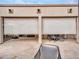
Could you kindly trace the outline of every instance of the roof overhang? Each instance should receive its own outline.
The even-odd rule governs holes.
[[[0,7],[78,7],[79,5],[77,4],[0,4]]]

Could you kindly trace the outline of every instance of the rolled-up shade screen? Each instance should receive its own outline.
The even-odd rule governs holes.
[[[37,23],[37,18],[4,18],[4,34],[37,34],[38,30],[37,31],[38,24],[37,26],[38,21]]]

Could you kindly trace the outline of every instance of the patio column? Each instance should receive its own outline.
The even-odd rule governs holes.
[[[79,44],[79,15],[77,18],[77,27],[76,25],[77,29],[77,34],[76,39],[77,37],[77,41]]]
[[[41,43],[42,43],[42,19],[41,14],[38,14],[38,18],[39,26],[38,31],[39,29],[39,37],[38,42]]]
[[[0,43],[3,43],[3,22],[1,16],[0,19]]]

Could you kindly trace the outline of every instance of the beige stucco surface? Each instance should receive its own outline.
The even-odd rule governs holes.
[[[27,17],[25,18],[30,17],[28,18],[33,17],[38,17],[39,23],[38,30],[39,28],[39,41],[42,36],[42,25],[43,27],[42,22],[42,17],[50,17],[48,18],[52,17],[50,18],[56,17],[63,18],[61,17],[67,18],[65,17],[69,17],[72,18],[70,17],[74,18],[73,17],[77,18],[78,14],[78,7],[76,4],[75,6],[71,5],[66,5],[68,6],[62,5],[63,6],[58,5],[54,6],[56,5],[45,5],[47,6],[43,5],[44,6],[40,5],[42,6],[35,5],[37,6],[31,6],[33,5],[29,6],[28,5],[26,6],[21,5],[23,6],[19,5],[21,6],[14,5],[16,6],[12,5],[13,6],[8,5],[7,7],[7,5],[1,6],[0,4],[0,15],[1,17],[0,18],[3,18],[1,19],[2,21],[4,17],[16,17],[14,18],[21,17],[19,18],[23,17]],[[3,25],[1,25],[0,28],[1,28],[0,31],[1,35],[3,35],[2,32],[3,34],[2,30],[3,31],[2,29]],[[13,11],[13,13],[11,13],[13,14],[9,13],[9,9],[12,9]],[[70,9],[72,9],[72,13],[68,13],[69,8]],[[39,11],[37,11],[39,8],[41,13],[40,14],[36,13]],[[76,32],[77,36],[77,40],[78,40],[79,34],[77,33]],[[79,30],[78,26],[76,27],[77,29],[76,31],[78,32],[78,28]],[[2,36],[0,37],[2,38]],[[2,40],[4,39],[0,39]],[[77,22],[77,24],[78,24],[78,23]],[[41,40],[42,40],[42,39],[41,38]],[[0,40],[0,42],[1,42],[1,41]]]
[[[2,22],[2,18],[0,18],[0,43],[4,42],[3,41],[3,33]]]
[[[24,16],[22,17],[27,16],[37,16],[37,9],[40,9],[41,11],[42,16],[78,16],[78,7],[52,7],[48,6],[50,7],[0,7],[0,16]],[[9,14],[8,9],[13,9],[14,11],[14,13],[13,14]],[[70,14],[68,13],[68,9],[69,9],[72,8],[72,13]]]

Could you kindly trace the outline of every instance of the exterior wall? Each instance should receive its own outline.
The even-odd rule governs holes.
[[[2,22],[2,18],[0,16],[0,43],[3,43],[3,31],[2,24],[3,26]]]
[[[79,42],[79,15],[77,18],[77,37],[76,35],[77,39],[77,42]]]
[[[57,7],[53,6],[55,7],[51,6],[50,6],[45,7],[47,6],[43,7],[39,6],[41,7],[35,6],[37,7],[30,6],[32,7],[26,6],[6,6],[2,7],[0,6],[0,43],[4,42],[3,41],[3,34],[2,33],[3,31],[2,24],[3,26],[2,22],[2,18],[1,17],[38,17],[39,23],[39,27],[38,25],[39,29],[38,27],[39,31],[39,40],[38,40],[41,44],[42,40],[42,25],[43,27],[42,22],[42,17],[76,17],[77,18],[78,14],[78,7],[76,6],[66,6],[60,7],[62,6],[55,6]],[[79,42],[79,19],[77,19],[77,37],[77,42]],[[11,14],[9,13],[9,9],[12,9],[13,11],[13,13]],[[38,14],[37,11],[39,8],[41,12],[41,14]],[[70,9],[72,9],[72,13],[68,13],[69,8]]]
[[[27,16],[37,16],[37,9],[40,9],[41,11],[41,15],[44,16],[78,16],[78,7],[0,7],[0,16],[24,16],[22,17]],[[9,9],[13,9],[14,11],[14,13],[13,14],[9,14],[8,8]],[[72,13],[70,14],[69,15],[67,11],[69,10],[68,9],[72,8]]]

